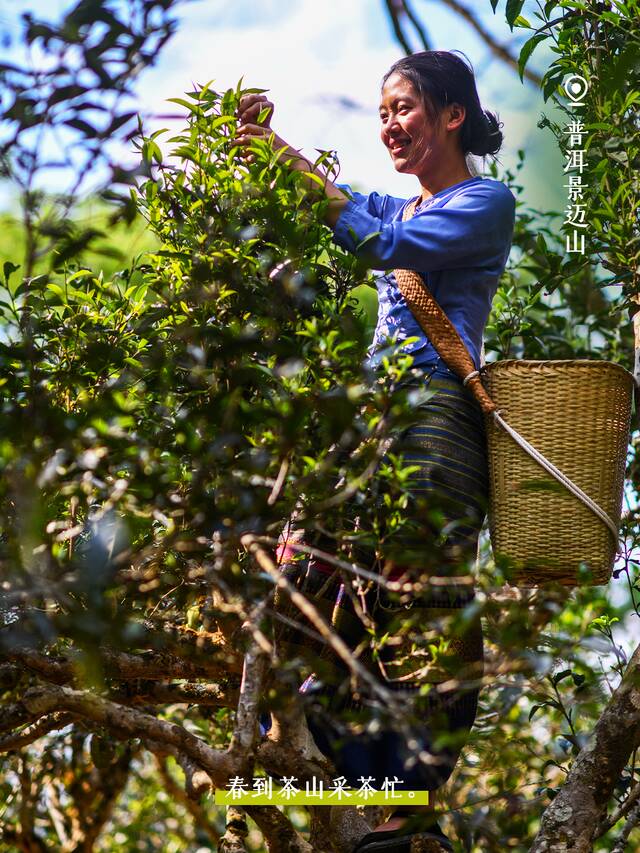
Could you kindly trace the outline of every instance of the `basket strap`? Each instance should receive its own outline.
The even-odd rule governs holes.
[[[590,509],[607,527],[613,536],[617,551],[620,554],[619,528],[606,512],[569,478],[513,428],[507,424],[481,382],[480,375],[463,340],[455,327],[431,293],[421,275],[413,270],[395,269],[394,274],[399,288],[407,304],[430,341],[449,369],[462,379],[464,385],[468,387],[484,413],[489,416],[517,442],[519,446]],[[414,215],[417,199],[405,207],[403,221]]]
[[[429,339],[448,367],[464,381],[485,414],[490,414],[496,407],[481,382],[479,373],[466,346],[455,327],[439,305],[418,273],[411,270],[395,269],[394,274],[400,290],[408,306],[422,327]],[[403,214],[403,220],[409,219],[415,211],[417,200],[407,205]]]

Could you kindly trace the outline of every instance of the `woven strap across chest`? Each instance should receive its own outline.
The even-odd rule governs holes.
[[[619,550],[618,526],[601,507],[551,462],[534,448],[526,439],[506,422],[482,384],[480,375],[464,342],[453,324],[432,295],[421,275],[413,270],[395,269],[394,273],[400,292],[431,343],[449,369],[457,375],[469,389],[484,413],[503,429],[534,459],[550,474],[594,512],[609,529]],[[418,200],[407,205],[403,214],[403,222],[412,217]]]
[[[450,370],[460,377],[473,395],[485,414],[495,411],[496,407],[481,383],[480,376],[466,346],[455,327],[439,305],[418,273],[410,270],[396,269],[394,273],[399,288],[408,306],[432,344]],[[407,205],[403,215],[403,221],[413,217],[417,201]]]

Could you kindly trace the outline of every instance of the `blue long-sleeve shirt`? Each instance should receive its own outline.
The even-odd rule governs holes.
[[[417,206],[412,219],[402,222],[404,207],[413,199],[402,199],[373,192],[367,195],[355,192],[346,184],[338,185],[354,199],[347,202],[338,219],[332,239],[344,249],[361,257],[375,270],[388,270],[376,279],[378,294],[378,319],[373,341],[369,350],[369,363],[374,368],[403,341],[409,338],[418,338],[412,343],[404,344],[403,351],[413,355],[415,367],[432,366],[438,359],[438,355],[404,300],[392,270],[398,268],[415,270],[421,274],[431,292],[460,334],[468,348],[477,367],[479,367],[483,333],[500,277],[506,265],[511,246],[515,219],[515,198],[507,186],[500,181],[476,176],[439,191]]]

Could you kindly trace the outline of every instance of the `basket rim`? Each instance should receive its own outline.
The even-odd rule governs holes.
[[[524,359],[512,358],[510,359],[502,359],[495,361],[486,363],[482,369],[486,370],[490,368],[495,369],[502,366],[506,367],[515,365],[532,366],[534,365],[539,366],[550,365],[555,366],[572,365],[578,367],[596,367],[616,370],[620,371],[629,377],[634,381],[634,376],[632,372],[619,363],[606,360],[596,359]]]

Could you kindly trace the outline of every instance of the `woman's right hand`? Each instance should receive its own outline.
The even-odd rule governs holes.
[[[261,94],[245,94],[240,99],[238,109],[238,121],[239,125],[257,124],[267,128],[271,128],[271,119],[274,109],[274,104]],[[268,111],[263,117],[262,121],[258,121],[263,110]]]

